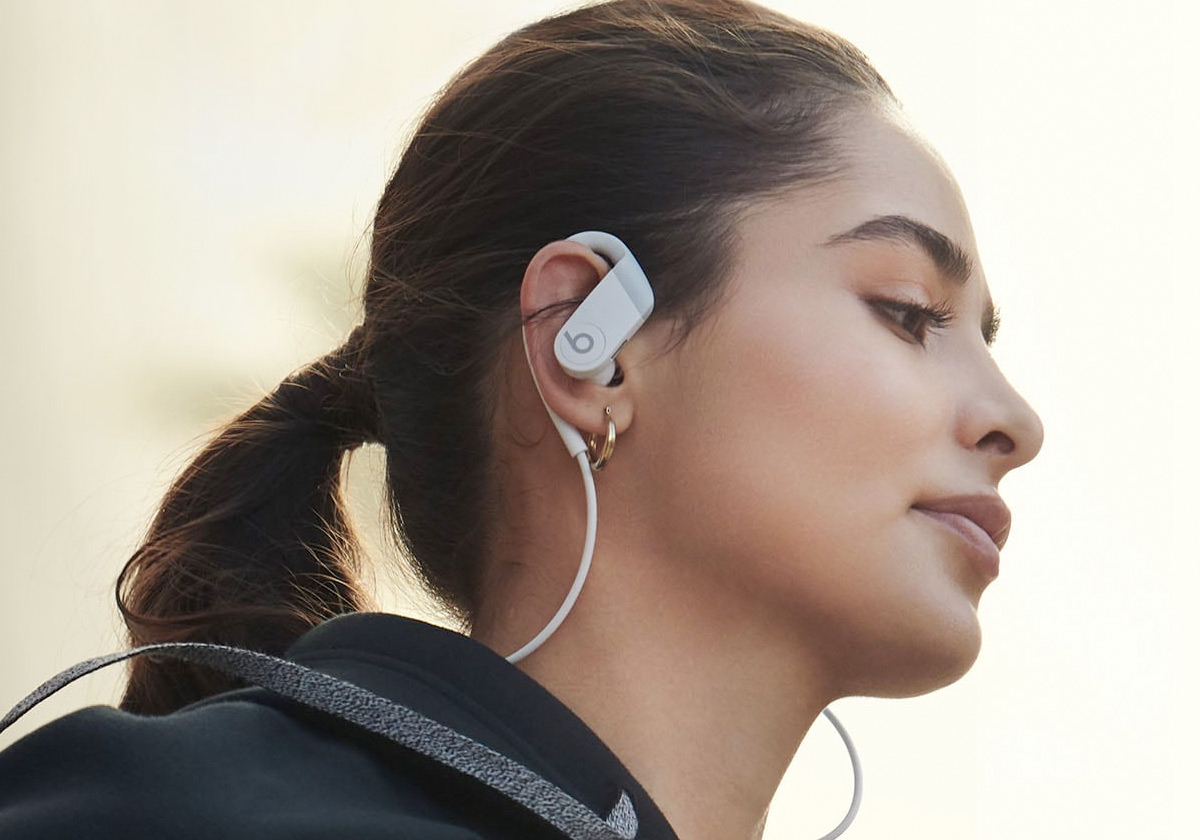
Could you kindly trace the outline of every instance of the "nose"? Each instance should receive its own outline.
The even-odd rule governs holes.
[[[1044,441],[1044,428],[1040,417],[1009,382],[989,355],[983,369],[974,371],[969,380],[972,384],[966,391],[960,404],[957,427],[958,441],[962,446],[987,457],[993,483],[997,484],[1006,473],[1032,460],[1039,453]]]

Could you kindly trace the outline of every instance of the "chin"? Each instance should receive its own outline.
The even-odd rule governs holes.
[[[982,633],[977,617],[972,609],[969,614],[941,623],[936,627],[923,627],[921,632],[914,631],[893,635],[886,641],[877,641],[871,656],[867,656],[858,683],[848,694],[888,698],[914,697],[931,692],[954,683],[968,672],[977,659],[981,649]]]
[[[910,653],[901,661],[907,666],[893,673],[892,693],[879,696],[912,697],[928,693],[950,685],[965,675],[977,660],[982,645],[982,631],[973,612],[969,620],[960,623],[949,632],[937,634],[937,638],[924,640],[924,644],[914,646]]]

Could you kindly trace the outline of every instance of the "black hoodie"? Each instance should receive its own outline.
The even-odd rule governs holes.
[[[361,693],[414,718],[418,737],[433,746],[416,752],[327,712],[317,711],[262,688],[243,689],[212,697],[165,716],[138,716],[99,705],[56,720],[0,752],[0,838],[7,840],[152,837],[275,840],[350,838],[358,840],[465,840],[488,838],[633,837],[645,840],[674,840],[675,835],[645,791],[592,731],[544,688],[487,648],[460,634],[394,615],[362,613],[337,617],[308,632],[289,649],[286,659],[367,690]],[[572,822],[569,805],[588,819]]]

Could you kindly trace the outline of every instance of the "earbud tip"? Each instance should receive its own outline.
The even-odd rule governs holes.
[[[609,359],[597,372],[588,378],[592,381],[605,386],[612,384],[616,374],[617,367],[614,360]]]

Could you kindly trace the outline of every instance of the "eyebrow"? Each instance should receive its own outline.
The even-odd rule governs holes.
[[[823,244],[828,247],[858,241],[889,241],[916,246],[928,256],[944,279],[958,288],[964,287],[975,270],[975,262],[969,253],[952,239],[936,229],[908,216],[894,215],[874,216],[849,230],[831,236]],[[1000,322],[992,300],[988,298],[983,320],[983,332],[988,345],[993,342]]]

